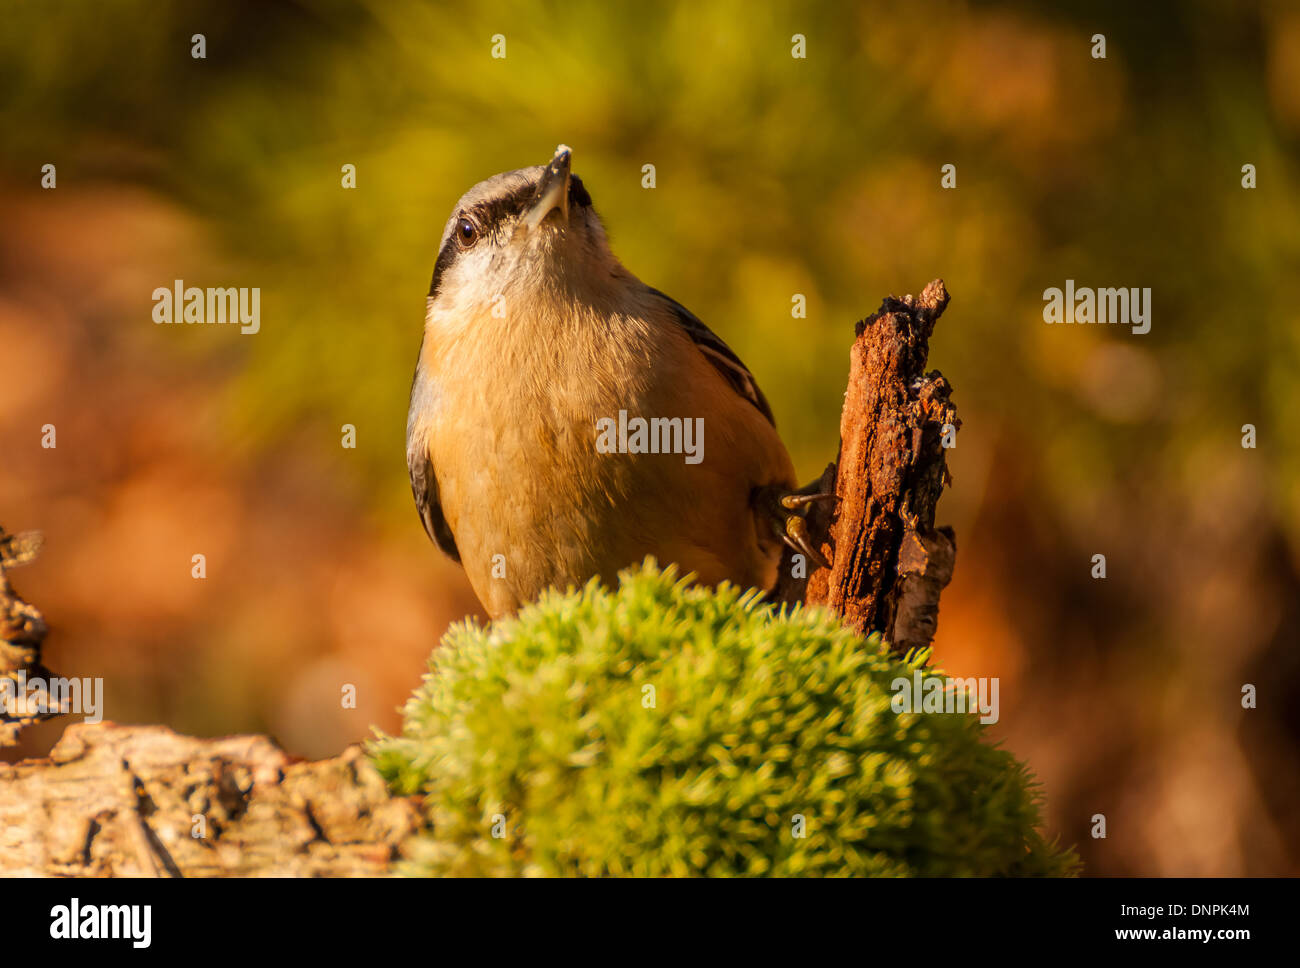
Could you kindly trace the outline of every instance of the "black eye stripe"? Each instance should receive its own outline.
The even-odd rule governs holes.
[[[519,216],[527,209],[536,192],[536,185],[529,183],[518,186],[502,197],[488,199],[477,204],[471,209],[472,215],[483,230],[488,230],[507,218]]]
[[[571,205],[586,207],[592,206],[592,200],[581,180],[577,175],[571,175],[569,187],[569,201]]]
[[[448,268],[465,249],[458,240],[458,222],[461,217],[468,217],[476,226],[479,236],[475,244],[482,244],[485,236],[491,242],[500,223],[519,216],[527,210],[536,195],[537,177],[512,178],[511,187],[498,196],[477,201],[456,212],[457,223],[453,223],[451,231],[440,249],[434,268],[429,295],[436,296],[443,276]],[[570,175],[569,204],[576,207],[590,207],[593,201],[578,175]]]
[[[500,197],[485,200],[473,206],[468,212],[479,226],[481,231],[486,232],[503,220],[523,214],[533,202],[537,189],[535,182],[527,182],[513,188],[510,192]],[[570,178],[569,195],[570,204],[588,207],[592,206],[592,199],[579,177],[574,175]]]
[[[429,292],[429,296],[436,296],[439,288],[442,276],[455,259],[460,250],[460,248],[453,235],[443,245],[435,263]]]

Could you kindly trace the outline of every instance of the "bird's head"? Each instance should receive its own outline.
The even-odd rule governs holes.
[[[476,185],[460,199],[445,227],[429,293],[430,314],[470,317],[484,311],[498,301],[572,295],[608,278],[617,264],[609,250],[604,231],[581,180],[571,172],[571,149],[561,144],[549,164],[499,174]]]

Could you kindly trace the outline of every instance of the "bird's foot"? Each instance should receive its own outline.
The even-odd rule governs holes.
[[[799,511],[816,501],[837,500],[836,494],[818,491],[821,481],[815,481],[810,485],[792,492],[787,492],[777,487],[762,488],[764,507],[776,533],[787,546],[806,557],[820,567],[828,568],[832,565],[821,553],[812,542],[805,517]]]

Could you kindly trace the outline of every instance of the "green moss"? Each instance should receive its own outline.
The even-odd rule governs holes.
[[[431,671],[406,707],[403,734],[374,740],[370,751],[395,791],[424,794],[428,830],[413,850],[406,873],[441,875],[1062,875],[1075,868],[1074,854],[1048,845],[1040,835],[1036,789],[1022,764],[984,739],[976,715],[893,713],[890,681],[909,676],[925,656],[896,659],[874,637],[865,642],[819,610],[779,611],[731,588],[703,590],[649,566],[627,572],[615,593],[593,583],[577,593],[550,594],[515,618],[485,629],[466,623],[453,628],[431,658]]]

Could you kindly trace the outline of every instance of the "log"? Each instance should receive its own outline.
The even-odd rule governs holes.
[[[0,876],[373,876],[387,873],[402,843],[418,828],[419,814],[413,798],[389,796],[385,783],[358,746],[349,747],[341,756],[315,762],[295,761],[264,736],[238,736],[210,739],[185,737],[161,726],[122,726],[106,723],[70,725],[47,758],[0,765]]]
[[[370,876],[387,873],[401,845],[419,826],[419,813],[413,799],[389,796],[385,783],[357,745],[337,757],[310,763],[292,758],[267,737],[249,736],[200,739],[178,735],[166,727],[71,724],[47,757],[0,765],[0,876]],[[9,535],[0,529],[0,746],[12,744],[23,727],[69,710],[66,698],[50,692],[55,675],[39,663],[46,627],[39,610],[20,598],[6,572],[33,559],[40,547],[38,534]]]

